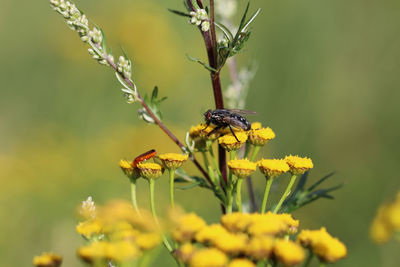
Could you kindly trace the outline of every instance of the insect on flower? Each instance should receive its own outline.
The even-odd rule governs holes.
[[[236,109],[217,109],[213,111],[208,109],[204,114],[205,119],[207,126],[204,130],[208,128],[211,123],[217,126],[207,135],[209,136],[213,133],[221,129],[228,127],[238,142],[239,140],[233,131],[232,127],[243,130],[248,131],[251,129],[251,125],[248,120],[241,115],[252,114],[256,114],[256,112],[252,111]]]
[[[136,157],[133,162],[133,166],[136,167],[139,163],[152,158],[157,154],[156,150],[152,149]]]

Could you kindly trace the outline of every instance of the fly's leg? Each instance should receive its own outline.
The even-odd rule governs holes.
[[[209,136],[215,132],[216,132],[222,128],[222,126],[218,126],[214,128],[211,132],[206,135]]]
[[[240,142],[236,135],[235,134],[231,126],[229,124],[229,128],[231,132],[238,142]]]
[[[208,128],[210,124],[210,122],[207,122],[207,123],[205,128],[200,131],[202,131],[206,130]]]

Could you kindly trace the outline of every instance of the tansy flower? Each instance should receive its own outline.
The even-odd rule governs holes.
[[[251,162],[247,159],[239,159],[241,160],[236,159],[228,162],[228,166],[230,170],[231,170],[233,174],[240,178],[244,178],[252,174],[256,169],[256,163]]]
[[[290,168],[291,173],[296,175],[301,174],[303,174],[310,169],[313,168],[313,163],[311,159],[304,157],[306,158],[298,157],[300,156],[295,156],[289,155],[291,156],[286,156],[285,159]]]
[[[208,243],[212,243],[221,236],[222,236],[228,233],[226,229],[219,224],[214,224],[205,227],[196,234],[195,238],[198,242],[206,244]]]
[[[190,267],[221,267],[225,266],[228,260],[228,258],[224,253],[217,249],[213,248],[207,248],[197,251],[192,257],[189,264]]]
[[[156,163],[144,163],[142,162],[137,164],[137,167],[139,171],[141,177],[148,179],[155,179],[161,176],[163,172],[163,170],[162,166]]]
[[[117,262],[126,262],[138,257],[140,255],[139,251],[135,245],[131,242],[125,241],[121,241],[117,242],[113,242],[108,245],[106,253],[107,255],[107,259]]]
[[[235,259],[231,261],[228,265],[228,267],[256,267],[256,265],[251,261],[247,259],[241,258],[239,259]]]
[[[78,249],[78,254],[80,258],[89,263],[96,262],[103,260],[105,260],[107,256],[107,251],[109,243],[104,241],[100,241],[98,242],[93,242],[86,246],[83,246]]]
[[[190,243],[185,243],[177,250],[174,253],[179,260],[186,264],[188,263],[194,254],[195,252],[195,247]]]
[[[172,235],[175,240],[180,243],[192,240],[196,234],[197,233],[206,226],[206,224],[204,220],[200,217],[193,213],[192,213],[181,216],[177,221],[177,225],[176,229],[172,232]]]
[[[94,220],[89,220],[84,222],[80,222],[76,227],[76,231],[80,234],[84,236],[85,238],[89,239],[94,235],[99,235],[102,231],[104,224],[98,219],[92,219]]]
[[[255,122],[251,123],[251,129],[254,130],[261,129],[262,128],[262,124],[259,122]]]
[[[167,153],[159,156],[159,158],[162,162],[165,168],[170,169],[176,169],[182,166],[184,162],[188,159],[188,154],[183,154],[185,155],[174,153]]]
[[[215,126],[211,125],[207,126],[205,123],[194,126],[192,126],[189,132],[189,136],[193,139],[199,137],[203,139],[214,140],[217,138],[218,138],[219,134],[218,132],[215,132],[208,136],[208,134],[214,130]]]
[[[345,245],[336,238],[332,237],[326,230],[323,226],[320,230],[305,230],[301,231],[297,237],[297,241],[304,246],[312,249],[313,253],[317,255],[321,261],[326,262],[333,263],[346,256],[347,252]]]
[[[221,217],[221,224],[228,230],[232,232],[245,232],[248,226],[251,222],[251,215],[246,213],[235,212],[230,214],[226,214]]]
[[[33,259],[33,265],[37,267],[57,267],[61,265],[62,261],[62,257],[58,255],[51,253],[43,253],[39,256],[35,256]]]
[[[161,238],[159,234],[157,233],[142,233],[138,235],[137,236],[135,240],[136,245],[142,250],[150,250],[158,246],[161,242]]]
[[[304,261],[305,257],[305,253],[302,247],[296,243],[292,241],[282,240],[278,240],[275,244],[273,250],[274,255],[277,260],[283,264],[287,266],[292,266],[300,263]]]
[[[269,128],[251,129],[249,132],[249,139],[248,139],[251,144],[258,146],[262,146],[266,144],[269,141],[275,138],[275,134],[272,129],[268,127]]]
[[[247,255],[257,260],[263,260],[268,259],[271,253],[274,246],[274,238],[273,238],[269,236],[257,236],[259,237],[255,237],[251,238],[246,248],[246,255]]]
[[[235,136],[231,133],[227,134],[219,138],[218,139],[219,144],[226,150],[229,151],[236,150],[240,148],[246,141],[248,138],[248,136],[246,132],[242,131],[236,131],[235,134],[237,138],[236,140]]]
[[[248,238],[247,235],[242,233],[238,234],[229,233],[225,233],[218,236],[212,241],[213,245],[220,250],[226,253],[226,254],[235,255],[239,254],[245,251],[247,243]]]
[[[255,236],[264,235],[273,235],[286,234],[296,232],[299,224],[299,221],[292,218],[290,214],[275,214],[268,212],[264,214],[252,214],[252,222],[248,229],[249,233]]]
[[[275,178],[286,172],[290,170],[289,166],[286,162],[286,160],[278,159],[261,159],[257,164],[261,172],[268,178]]]
[[[108,236],[111,241],[121,241],[123,240],[128,241],[132,241],[136,239],[140,234],[140,233],[138,230],[134,229],[127,229],[125,230],[121,230],[109,233],[109,235]]]
[[[133,176],[134,171],[134,167],[132,163],[133,162],[130,162],[126,160],[120,160],[119,165],[122,170],[125,174],[126,176],[131,177]]]

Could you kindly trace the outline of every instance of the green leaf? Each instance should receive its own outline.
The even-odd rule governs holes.
[[[227,27],[222,24],[220,24],[216,22],[215,21],[215,25],[222,31],[229,41],[233,41],[234,37],[233,35]]]
[[[257,10],[246,23],[243,27],[241,31],[246,31],[246,30],[249,26],[254,20],[257,17],[261,10],[259,7]]]
[[[106,38],[105,34],[102,29],[100,29],[102,36],[102,49],[104,53],[107,53],[106,44]]]
[[[334,172],[332,172],[327,175],[323,177],[307,189],[310,191],[314,190],[315,188],[326,180],[331,177],[336,173]]]
[[[186,53],[187,58],[191,61],[196,62],[200,64],[208,70],[213,72],[217,72],[217,70],[213,68],[199,59],[191,57],[187,54]]]
[[[167,10],[177,15],[185,17],[189,17],[190,19],[191,15],[181,11],[170,9]]]
[[[159,87],[155,86],[152,93],[151,101],[152,103],[156,102],[156,101],[158,94],[158,88]]]

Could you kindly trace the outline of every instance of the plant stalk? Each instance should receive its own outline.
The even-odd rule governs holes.
[[[288,196],[290,193],[291,189],[293,186],[297,177],[297,175],[293,174],[287,187],[278,203],[278,204],[275,208],[273,212],[273,213],[277,213],[281,207],[284,201]]]

